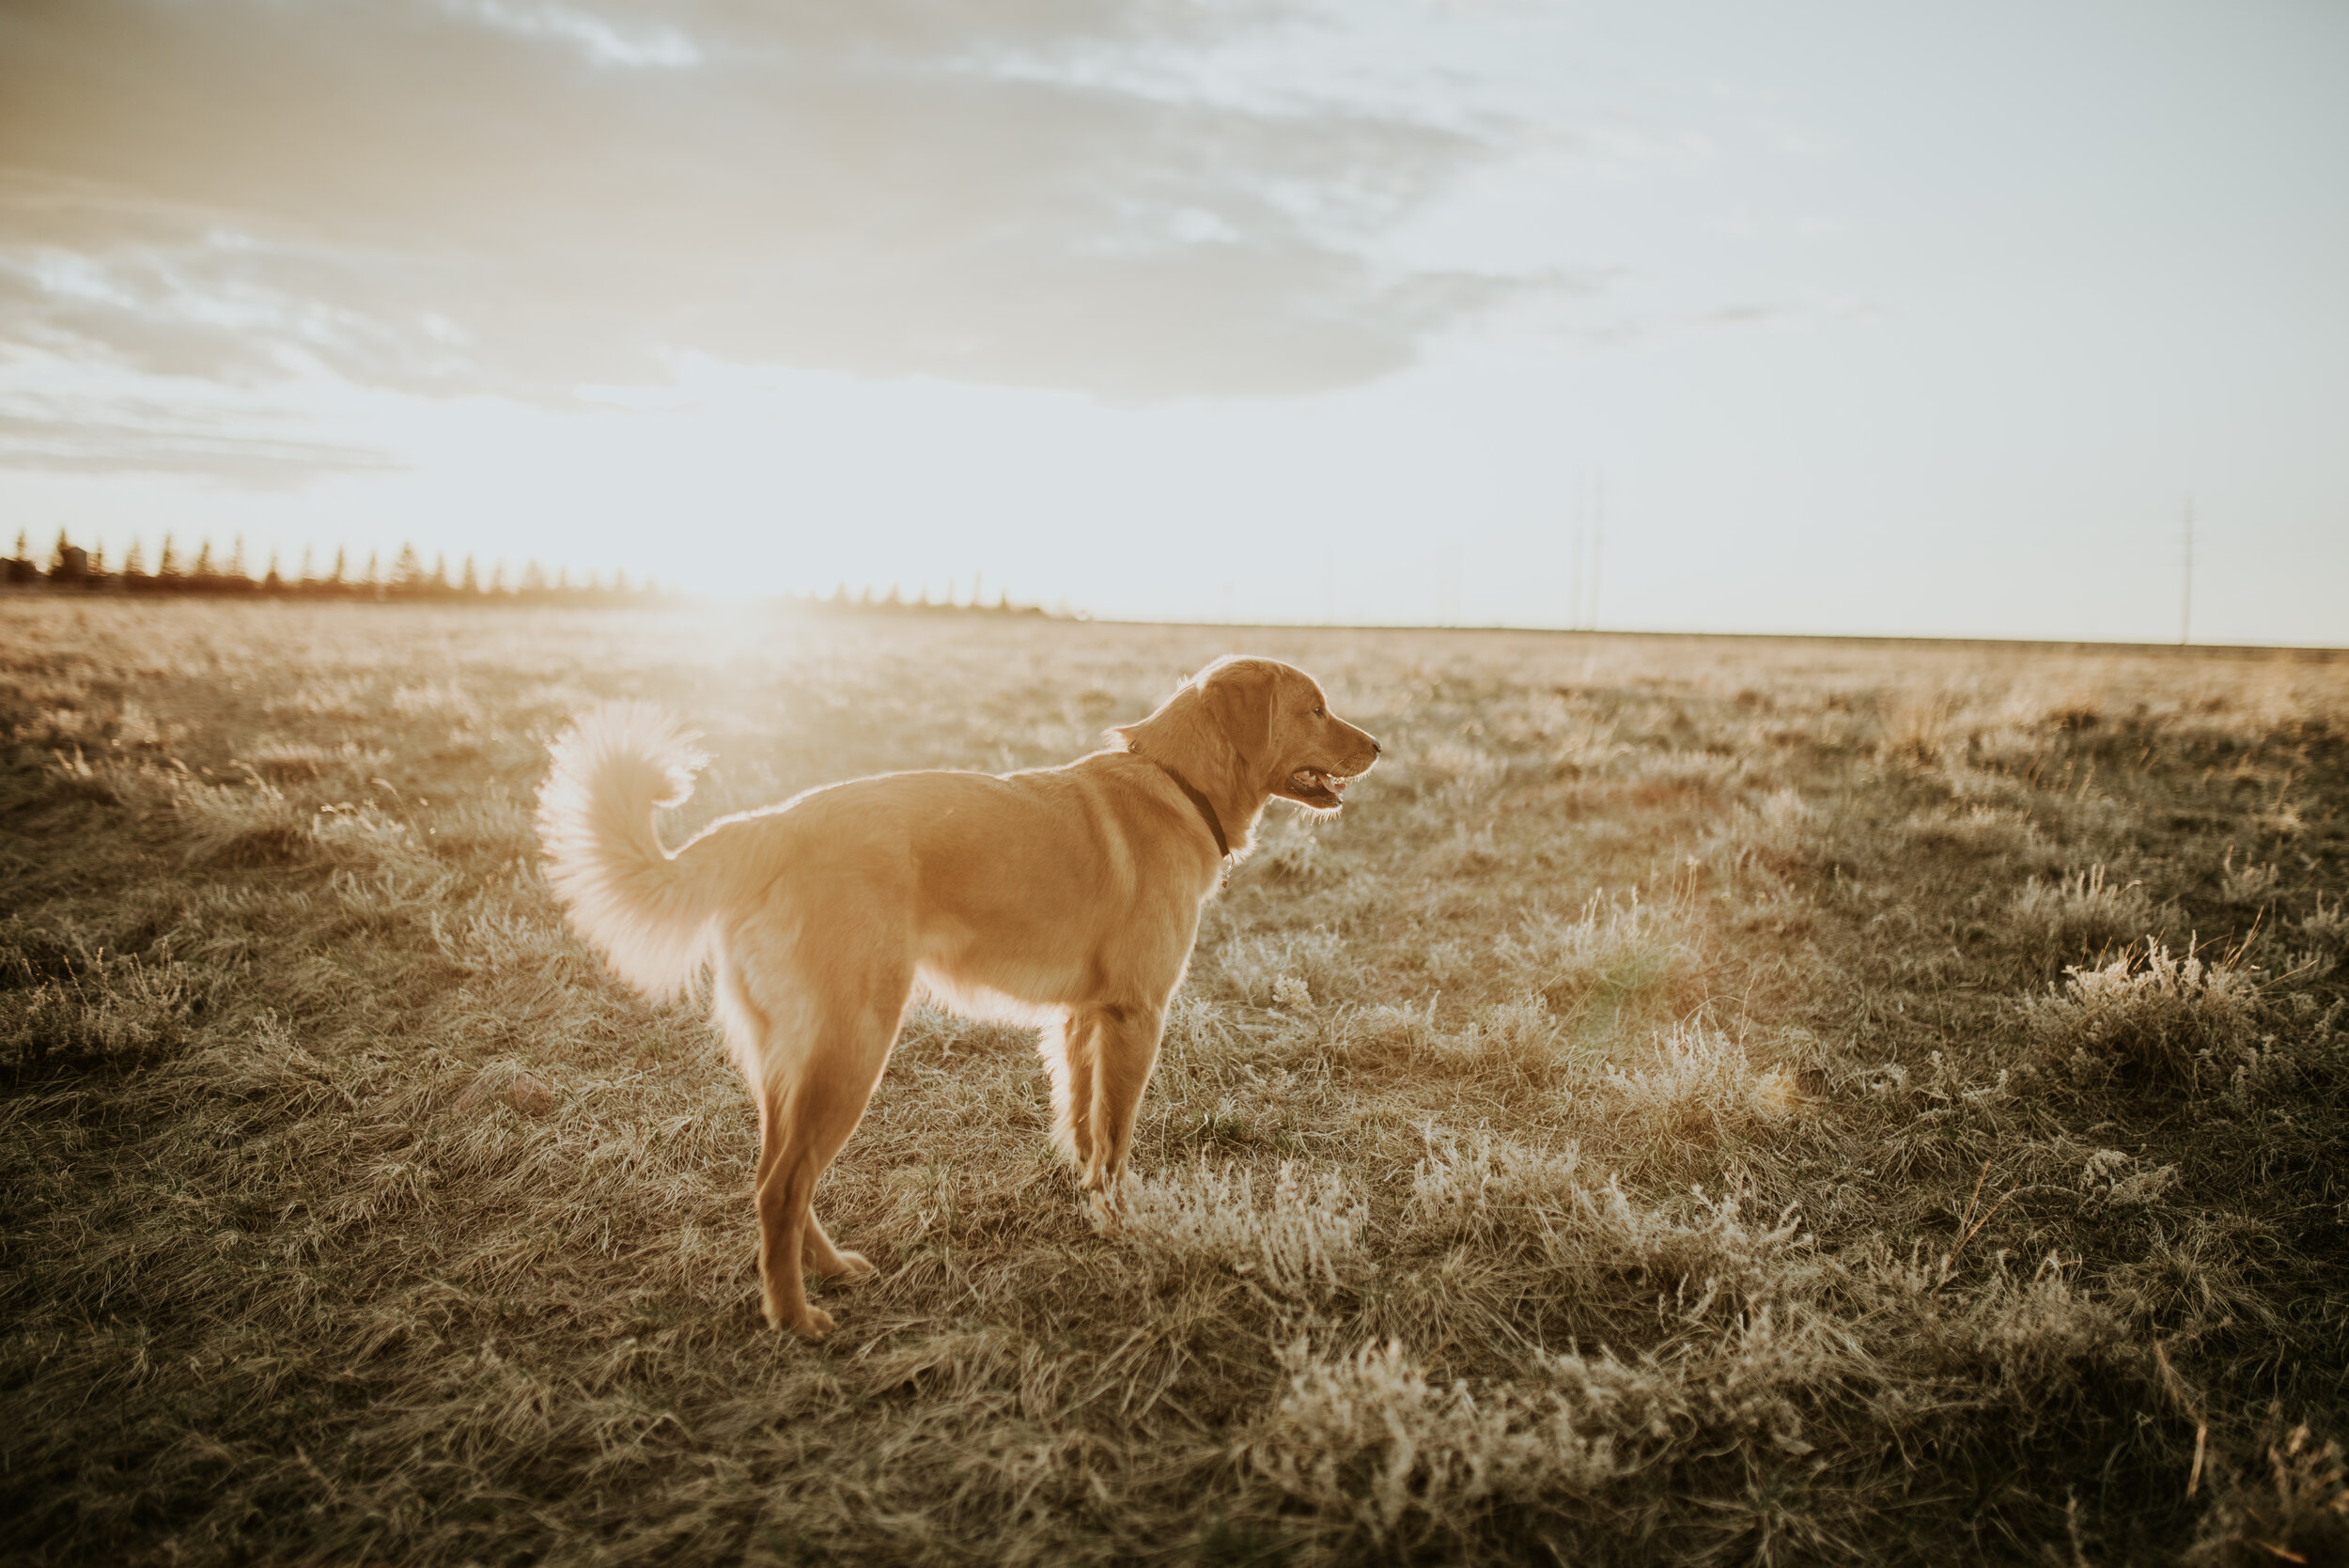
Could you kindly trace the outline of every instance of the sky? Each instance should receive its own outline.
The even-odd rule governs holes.
[[[2349,644],[2349,10],[2335,0],[1984,4],[1354,0],[1319,6],[1147,0],[8,0],[0,6],[0,526],[108,547],[242,538],[248,558],[399,549],[644,577],[713,595],[887,589],[1045,603],[1106,617],[2176,641],[2190,511],[2194,641]]]

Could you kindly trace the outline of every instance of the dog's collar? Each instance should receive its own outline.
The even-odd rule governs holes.
[[[1177,770],[1155,758],[1137,753],[1159,768],[1172,780],[1199,813],[1212,836],[1221,859],[1229,859],[1231,852],[1228,838],[1211,801]]]

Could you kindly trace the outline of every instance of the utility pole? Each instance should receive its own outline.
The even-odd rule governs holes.
[[[1583,590],[1584,528],[1586,503],[1586,488],[1578,482],[1571,491],[1571,547],[1569,567],[1569,607],[1567,620],[1569,629],[1580,630]]]
[[[1595,631],[1598,626],[1605,519],[1606,483],[1603,467],[1595,477],[1594,489],[1587,622],[1589,629]]]
[[[2179,644],[2182,647],[2189,642],[2192,597],[2194,506],[2190,493],[2185,506],[2182,538],[2182,582]]]

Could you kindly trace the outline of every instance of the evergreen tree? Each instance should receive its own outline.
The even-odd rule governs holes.
[[[468,597],[477,596],[480,592],[480,584],[477,575],[474,556],[469,553],[464,558],[459,587],[461,592]]]
[[[247,579],[241,534],[233,537],[232,551],[223,575],[232,579],[242,580]]]
[[[423,580],[423,570],[420,558],[412,542],[403,542],[394,567],[393,575],[393,585],[405,589],[412,589],[420,585]]]
[[[369,586],[381,586],[381,579],[378,551],[371,550],[368,556],[362,582]]]
[[[493,565],[489,589],[491,594],[502,595],[506,592],[506,563],[500,557]]]
[[[167,531],[163,538],[157,571],[158,577],[165,579],[177,579],[180,574],[180,567],[177,557],[172,536]]]
[[[534,557],[526,563],[521,585],[521,592],[529,595],[542,594],[547,590],[548,582],[539,563]]]
[[[29,549],[26,532],[21,528],[16,542],[12,560],[29,560]]]
[[[211,547],[208,538],[199,546],[199,553],[194,567],[193,576],[198,582],[208,582],[214,575]]]
[[[141,542],[135,536],[131,544],[122,570],[125,578],[140,578],[145,576],[143,547]]]
[[[284,586],[279,568],[279,558],[277,551],[273,547],[270,555],[268,568],[264,583],[265,588],[273,593],[279,591]]]
[[[429,586],[436,590],[445,591],[449,585],[446,565],[445,551],[437,553],[430,580]]]
[[[306,542],[303,553],[300,582],[306,586],[314,582],[314,547]]]
[[[67,552],[70,547],[67,532],[61,529],[56,541],[48,571],[52,576],[62,574],[67,563]]]
[[[346,549],[338,545],[335,554],[334,567],[331,582],[337,586],[343,584],[346,579]]]

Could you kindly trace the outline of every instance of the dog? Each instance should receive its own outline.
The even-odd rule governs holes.
[[[1232,656],[1203,669],[1145,719],[1107,732],[1112,746],[1061,767],[991,775],[964,771],[899,772],[818,787],[776,806],[723,818],[672,854],[661,846],[653,812],[683,802],[705,758],[674,720],[645,705],[614,705],[585,715],[554,742],[537,816],[549,879],[572,925],[628,981],[657,1001],[681,995],[709,968],[714,1013],[759,1110],[760,1145],[754,1186],[762,1304],[768,1326],[821,1339],[833,1319],[808,1302],[802,1272],[848,1282],[872,1272],[863,1256],[835,1248],[810,1206],[815,1187],[860,1122],[917,986],[963,1016],[1040,1025],[1056,1137],[1096,1209],[1114,1221],[1140,1097],[1155,1064],[1166,1005],[1186,974],[1202,909],[1275,797],[1327,814],[1382,752],[1369,733],[1330,714],[1321,688],[1300,670],[1270,660]]]

